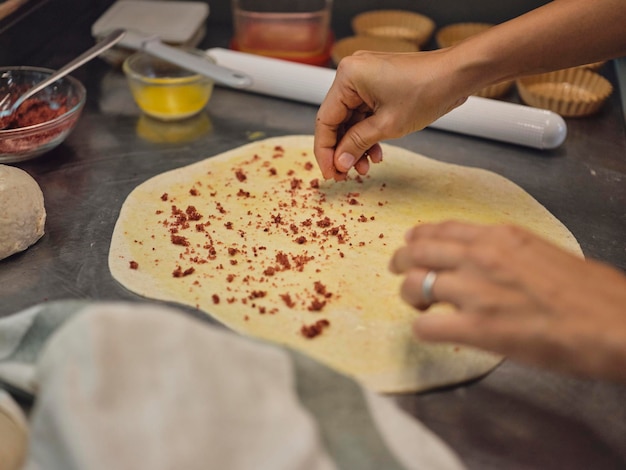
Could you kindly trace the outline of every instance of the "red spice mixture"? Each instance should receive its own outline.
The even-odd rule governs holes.
[[[0,131],[19,129],[43,123],[48,122],[68,112],[69,109],[65,98],[59,103],[53,109],[48,102],[37,98],[30,98],[23,103],[13,114],[0,120]],[[16,137],[3,136],[0,140],[0,153],[19,153],[31,151],[52,140],[72,126],[77,118],[64,122],[62,126],[53,130],[45,130],[30,136],[14,136]]]
[[[175,205],[176,196],[164,193],[156,197],[156,214],[164,214],[156,226],[164,230],[171,242],[180,252],[169,271],[174,278],[189,278],[193,288],[199,287],[199,296],[207,298],[216,306],[223,300],[228,304],[239,304],[244,321],[259,321],[250,315],[250,310],[260,315],[276,315],[287,310],[297,310],[311,315],[311,320],[295,332],[308,339],[316,338],[330,327],[331,320],[319,317],[327,306],[341,297],[329,291],[327,286],[319,280],[315,280],[324,261],[334,257],[344,258],[343,247],[364,246],[366,242],[352,239],[360,234],[349,232],[350,223],[375,222],[375,217],[361,213],[369,210],[357,199],[362,195],[355,192],[347,193],[342,200],[326,201],[326,195],[319,187],[319,179],[301,178],[315,168],[309,159],[303,162],[294,161],[292,169],[282,176],[271,165],[271,161],[254,154],[248,161],[234,166],[229,191],[220,194],[211,186],[210,181],[196,181],[193,186],[181,191],[192,196],[205,195],[194,205],[189,205],[183,210]],[[284,237],[286,245],[270,256],[265,246],[259,242],[259,234]],[[261,193],[245,186],[256,176],[275,180],[272,190]],[[292,278],[306,269],[311,285],[293,290]],[[274,207],[268,212],[257,212],[253,199],[257,198],[274,201]],[[229,286],[223,291],[210,293],[210,280],[222,276]],[[245,204],[249,209],[246,217],[234,218],[229,209],[231,204]],[[330,203],[346,209],[337,219],[326,216],[325,209]],[[383,234],[378,232],[367,244],[385,243]],[[283,147],[275,146],[271,158],[281,158],[284,153]],[[320,248],[316,256],[308,253],[309,244]],[[211,262],[209,271],[193,268]],[[232,231],[232,235],[224,236],[219,227]],[[248,231],[257,233],[248,239]],[[364,181],[359,177],[356,182],[360,184]],[[161,262],[157,257],[155,266]],[[378,206],[387,204],[379,201]],[[277,299],[282,307],[276,305]],[[275,300],[267,299],[271,295]]]
[[[25,101],[13,114],[0,120],[0,129],[17,129],[47,122],[64,114],[68,111],[68,107],[66,103],[66,99],[64,99],[53,109],[48,102],[37,98],[30,98]]]

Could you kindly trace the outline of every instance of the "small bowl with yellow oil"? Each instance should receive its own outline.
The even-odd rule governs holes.
[[[205,108],[211,96],[215,82],[210,78],[185,69],[177,65],[165,61],[144,52],[137,52],[126,59],[123,64],[123,69],[135,102],[144,113],[154,118],[165,121],[169,121],[185,119],[197,114]],[[188,53],[198,56],[211,63],[216,61],[203,51],[192,49],[185,49]]]

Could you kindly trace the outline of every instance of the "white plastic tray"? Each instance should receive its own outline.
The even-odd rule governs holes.
[[[164,42],[172,44],[188,44],[203,26],[209,13],[209,7],[207,3],[188,1],[161,1],[139,0],[119,0],[110,7],[92,26],[92,36],[98,37],[115,28],[123,28],[157,36]]]

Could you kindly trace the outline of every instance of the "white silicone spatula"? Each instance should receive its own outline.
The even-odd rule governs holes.
[[[136,50],[140,50],[171,63],[178,65],[186,69],[211,78],[221,84],[236,88],[244,88],[248,87],[252,84],[252,80],[247,74],[230,69],[210,62],[201,58],[185,52],[184,50],[167,45],[161,42],[158,36],[148,35],[135,31],[128,31],[120,43],[121,46]]]

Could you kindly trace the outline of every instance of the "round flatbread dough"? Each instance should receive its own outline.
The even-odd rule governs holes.
[[[43,235],[46,216],[42,191],[36,181],[27,173],[21,169],[5,165],[0,165],[0,259],[3,259],[15,253],[23,251],[40,239]]]
[[[404,303],[398,295],[402,278],[391,274],[387,267],[393,252],[402,244],[405,231],[414,224],[454,219],[483,223],[517,223],[578,254],[581,250],[570,232],[532,197],[509,180],[488,171],[442,163],[394,146],[384,145],[385,162],[373,166],[368,175],[340,183],[320,180],[312,149],[313,136],[289,136],[255,142],[189,166],[158,175],[137,187],[124,203],[112,237],[109,264],[113,276],[127,288],[143,296],[193,305],[240,333],[287,345],[303,352],[381,392],[411,392],[462,382],[486,374],[502,359],[486,352],[450,344],[425,344],[415,340],[410,327],[419,312]],[[453,307],[440,304],[431,308],[429,314],[449,314]]]

